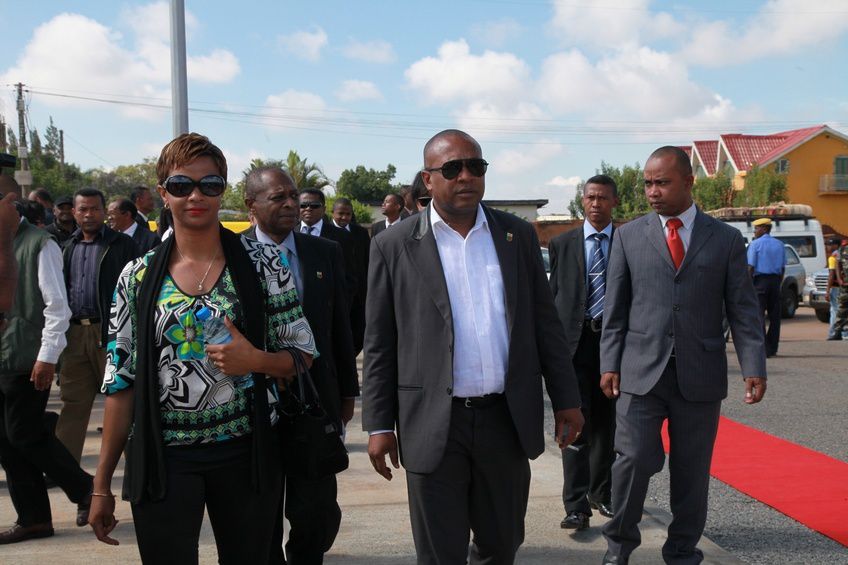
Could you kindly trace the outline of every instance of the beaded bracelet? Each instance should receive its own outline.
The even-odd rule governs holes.
[[[96,497],[100,497],[115,498],[115,495],[112,493],[101,493],[93,492],[92,491],[91,496]]]

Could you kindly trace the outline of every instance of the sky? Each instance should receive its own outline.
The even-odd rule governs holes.
[[[331,180],[358,164],[383,170],[389,162],[397,166],[397,182],[409,183],[422,165],[421,151],[426,140],[441,129],[459,127],[477,138],[490,165],[486,178],[487,199],[549,199],[543,213],[564,213],[579,181],[594,175],[603,160],[614,165],[642,163],[660,145],[687,145],[696,139],[715,139],[722,133],[771,133],[823,123],[848,132],[848,73],[843,72],[848,46],[848,3],[843,0],[714,0],[710,3],[655,0],[584,0],[342,1],[284,2],[185,0],[190,130],[205,134],[225,151],[233,183],[253,158],[284,158],[291,148],[320,165]],[[170,100],[169,2],[84,1],[0,2],[5,55],[0,60],[0,114],[17,131],[14,83],[23,82],[27,89],[28,125],[43,133],[51,118],[64,131],[66,159],[85,168],[110,168],[156,156],[172,135]]]

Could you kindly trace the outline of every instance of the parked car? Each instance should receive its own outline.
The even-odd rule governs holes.
[[[540,247],[543,260],[544,266],[548,279],[550,279],[551,269],[549,250],[545,247]]]
[[[812,274],[808,279],[808,283],[813,285],[813,289],[809,295],[809,304],[815,311],[816,316],[818,320],[824,323],[829,323],[830,319],[830,305],[829,298],[827,294],[828,269],[821,269]]]
[[[781,286],[781,312],[782,318],[791,318],[795,315],[798,305],[803,302],[803,295],[806,278],[806,271],[798,254],[792,246],[788,244],[784,244],[786,260],[786,266]]]

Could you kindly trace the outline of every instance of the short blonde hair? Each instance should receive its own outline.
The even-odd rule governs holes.
[[[210,157],[219,169],[219,173],[226,181],[227,175],[227,166],[226,159],[220,149],[210,141],[208,137],[193,132],[180,135],[164,146],[160,154],[156,167],[157,178],[160,185],[170,176],[170,172],[201,157]]]

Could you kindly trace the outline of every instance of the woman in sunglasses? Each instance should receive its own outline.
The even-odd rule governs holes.
[[[109,544],[119,543],[108,536],[117,524],[111,480],[122,451],[127,452],[123,497],[130,501],[141,558],[144,563],[197,563],[199,534],[205,508],[213,526],[220,563],[266,563],[280,492],[279,450],[274,440],[276,381],[290,381],[295,371],[293,356],[300,352],[309,365],[314,348],[313,336],[301,310],[287,263],[276,248],[238,236],[220,226],[217,215],[226,183],[227,166],[222,152],[203,135],[183,134],[164,147],[157,163],[158,190],[172,215],[174,235],[122,271],[113,301],[103,390],[106,394],[101,452],[95,479],[90,522],[99,540]],[[207,345],[199,311],[204,308],[225,321],[233,340],[225,345]]]

